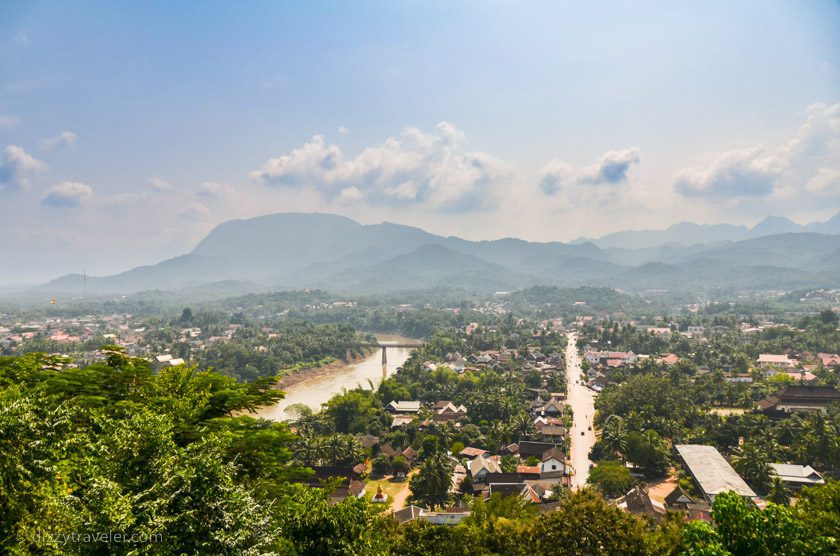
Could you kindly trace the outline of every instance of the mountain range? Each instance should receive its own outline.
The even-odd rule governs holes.
[[[481,292],[519,289],[533,285],[579,286],[607,286],[631,291],[662,290],[708,291],[713,290],[753,290],[840,287],[840,213],[828,221],[801,226],[783,218],[769,218],[752,228],[723,224],[711,226],[683,222],[667,229],[623,232],[588,241],[536,243],[512,238],[478,241],[435,235],[418,228],[390,223],[363,225],[341,215],[284,213],[222,223],[212,230],[191,252],[153,265],[137,267],[116,275],[100,277],[66,275],[36,288],[50,293],[128,293],[149,290],[227,291],[237,293],[275,289],[319,288],[342,293],[370,294],[446,286]]]

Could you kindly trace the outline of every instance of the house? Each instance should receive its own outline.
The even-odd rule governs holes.
[[[379,450],[381,454],[389,458],[394,458],[401,454],[401,452],[397,450],[389,443],[386,443],[381,445]]]
[[[360,445],[365,449],[370,449],[374,446],[378,444],[380,438],[369,434],[361,436],[358,440]]]
[[[496,461],[492,459],[487,459],[482,455],[480,455],[468,463],[470,474],[474,482],[479,483],[486,482],[487,476],[494,473],[501,473],[502,471],[500,464]]]
[[[557,425],[545,425],[540,428],[539,433],[542,439],[547,442],[562,442],[566,435],[566,431],[565,427]]]
[[[525,441],[520,441],[518,444],[518,453],[521,459],[526,460],[531,457],[540,458],[549,449],[557,447],[556,443],[547,442]]]
[[[435,413],[434,418],[435,421],[453,421],[461,419],[467,416],[468,410],[463,404],[458,406],[455,405],[451,402],[437,402],[433,408]]]
[[[495,482],[490,484],[487,493],[488,499],[495,494],[499,494],[503,497],[512,496],[519,496],[523,501],[534,504],[542,503],[541,496],[531,487],[524,482],[512,483],[497,483]]]
[[[711,512],[711,506],[704,500],[697,500],[686,493],[681,487],[677,486],[672,492],[665,497],[665,505],[666,509],[674,511],[681,511],[686,513],[686,519],[690,521],[695,520],[702,520],[712,523]]]
[[[705,328],[702,326],[688,326],[687,329],[688,334],[694,337],[701,336],[703,336],[705,332]]]
[[[672,510],[688,510],[688,505],[697,503],[690,495],[688,495],[678,484],[665,498],[664,502],[667,509]]]
[[[417,457],[418,453],[410,446],[403,450],[402,455],[407,461],[411,462]]]
[[[420,401],[392,401],[386,406],[386,410],[392,413],[419,413],[421,409],[422,405]]]
[[[540,474],[540,466],[517,465],[516,469],[516,473],[522,476],[527,479],[538,479]]]
[[[540,468],[541,478],[549,475],[554,476],[565,474],[565,455],[558,447],[554,447],[542,453]]]
[[[538,395],[536,399],[532,401],[529,407],[530,410],[535,412],[539,412],[546,402]]]
[[[836,354],[818,353],[818,357],[821,363],[825,367],[840,367],[840,355]]]
[[[423,520],[436,525],[449,525],[451,526],[458,525],[462,520],[470,515],[470,511],[465,508],[452,508],[451,511],[432,512],[426,510],[422,510],[419,519]]]
[[[564,414],[564,406],[562,402],[555,398],[552,398],[539,409],[539,413],[543,415],[552,416],[558,416]]]
[[[416,415],[407,414],[395,414],[392,420],[391,428],[397,428],[405,425],[412,422],[416,419]]]
[[[761,367],[765,368],[770,367],[791,368],[794,366],[794,362],[789,358],[787,354],[783,354],[779,355],[775,354],[760,354],[756,362]]]
[[[789,377],[795,381],[805,383],[815,383],[819,378],[812,373],[803,369],[804,370],[789,371],[786,373]]]
[[[830,387],[802,385],[793,385],[785,388],[778,393],[761,400],[757,404],[758,410],[772,416],[776,416],[799,411],[819,411],[826,412],[830,403],[840,403],[840,392]]]
[[[659,363],[669,366],[673,365],[679,362],[680,358],[676,354],[670,353],[663,356],[658,359]]]
[[[818,484],[824,484],[824,480],[820,474],[808,465],[783,464],[779,463],[771,463],[770,465],[774,472],[782,480],[786,487],[792,490],[798,490],[805,486],[810,486]]]
[[[465,457],[471,459],[485,455],[489,451],[478,448],[472,447],[466,447],[458,454]]]
[[[421,514],[424,510],[416,505],[410,505],[407,507],[399,510],[392,513],[392,516],[401,524],[407,523],[419,519]]]
[[[756,496],[755,492],[750,488],[718,451],[715,447],[706,445],[690,445],[682,444],[675,447],[686,469],[691,475],[698,487],[704,498],[709,504],[713,503],[716,496],[723,492],[732,491],[743,497],[752,499]]]
[[[636,515],[642,515],[651,517],[658,520],[666,514],[666,509],[663,503],[651,498],[646,490],[639,486],[636,486],[625,495],[615,501],[615,505],[626,512]]]

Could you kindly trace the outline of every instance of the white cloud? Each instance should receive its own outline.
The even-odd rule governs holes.
[[[0,189],[7,187],[22,190],[28,189],[29,185],[28,179],[30,175],[47,170],[49,166],[29,155],[22,147],[15,145],[10,145],[5,148],[2,158],[0,158]]]
[[[554,159],[544,166],[541,172],[539,183],[541,189],[548,195],[555,195],[562,192],[565,196],[575,194],[574,188],[581,185],[596,186],[608,186],[621,184],[627,181],[631,168],[641,161],[640,149],[636,147],[631,147],[626,149],[609,151],[603,155],[597,164],[580,168],[574,166],[559,159]]]
[[[801,196],[803,191],[818,194],[833,191],[832,180],[836,178],[836,172],[840,167],[840,103],[830,106],[819,104],[808,107],[806,119],[793,138],[785,144],[773,150],[760,146],[744,149],[736,149],[723,154],[706,167],[686,169],[678,173],[674,183],[675,192],[687,197],[704,197],[715,200],[772,197],[787,199]]]
[[[0,129],[10,129],[14,127],[19,124],[19,119],[13,116],[9,115],[0,114]]]
[[[805,190],[816,195],[823,196],[840,196],[840,168],[820,168],[816,175],[811,178],[805,186]]]
[[[65,181],[48,189],[42,199],[43,204],[51,207],[60,208],[72,208],[81,207],[93,198],[93,189],[85,183]]]
[[[198,195],[210,198],[215,198],[229,196],[235,192],[235,189],[229,185],[218,182],[204,182],[199,186]]]
[[[153,177],[149,179],[152,190],[156,192],[165,192],[170,190],[171,186],[168,181],[163,178],[159,177]]]
[[[364,199],[364,195],[358,188],[354,187],[348,187],[341,190],[338,198],[338,202],[343,205],[350,205],[358,203]]]
[[[764,148],[756,147],[755,148],[731,151],[718,158],[707,168],[686,169],[679,173],[675,182],[675,188],[678,193],[688,197],[702,196],[723,198],[764,196],[772,194],[776,181],[785,167],[784,160],[767,152]]]
[[[267,161],[262,169],[251,173],[251,177],[267,185],[281,187],[314,188],[330,200],[338,198],[341,202],[356,201],[362,196],[373,204],[416,204],[445,211],[460,212],[489,209],[497,206],[499,189],[510,181],[510,173],[507,166],[485,153],[468,151],[463,148],[464,132],[448,122],[440,122],[432,134],[410,126],[399,138],[390,137],[380,145],[365,149],[352,158],[347,158],[338,146],[326,143],[322,136],[314,136],[310,141],[288,153]]]
[[[184,220],[193,221],[203,221],[208,219],[213,215],[207,206],[200,202],[195,201],[189,203],[179,212],[178,216]]]
[[[68,149],[72,149],[75,145],[77,139],[77,135],[70,131],[63,131],[54,137],[45,139],[39,142],[39,147],[41,151],[51,151]]]
[[[339,134],[344,135],[348,133],[349,133],[349,129],[347,127],[343,126],[339,126],[338,130],[337,130]]]

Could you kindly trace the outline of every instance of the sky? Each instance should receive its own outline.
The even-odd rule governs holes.
[[[364,223],[395,222],[471,239],[514,237],[540,241],[595,237],[623,229],[663,228],[680,221],[753,225],[767,215],[783,215],[801,223],[830,218],[840,207],[840,2],[803,2],[489,2],[17,2],[5,0],[0,11],[0,285],[44,281],[69,272],[105,275],[187,252],[215,225],[226,220],[289,211],[340,213]]]

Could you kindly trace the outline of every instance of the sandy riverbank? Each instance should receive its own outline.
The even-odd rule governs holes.
[[[275,389],[286,389],[299,383],[324,377],[344,370],[364,360],[369,357],[379,349],[377,348],[369,348],[361,355],[355,357],[348,361],[341,359],[337,359],[331,363],[320,366],[306,367],[287,375],[282,376],[277,383]],[[402,336],[398,334],[386,333],[376,333],[374,335],[379,342],[388,343],[409,343],[423,341],[418,339]]]
[[[372,347],[363,354],[353,358],[349,361],[338,359],[326,365],[303,368],[293,373],[281,377],[274,387],[277,389],[286,389],[299,383],[330,375],[347,368],[367,358],[375,351]]]

